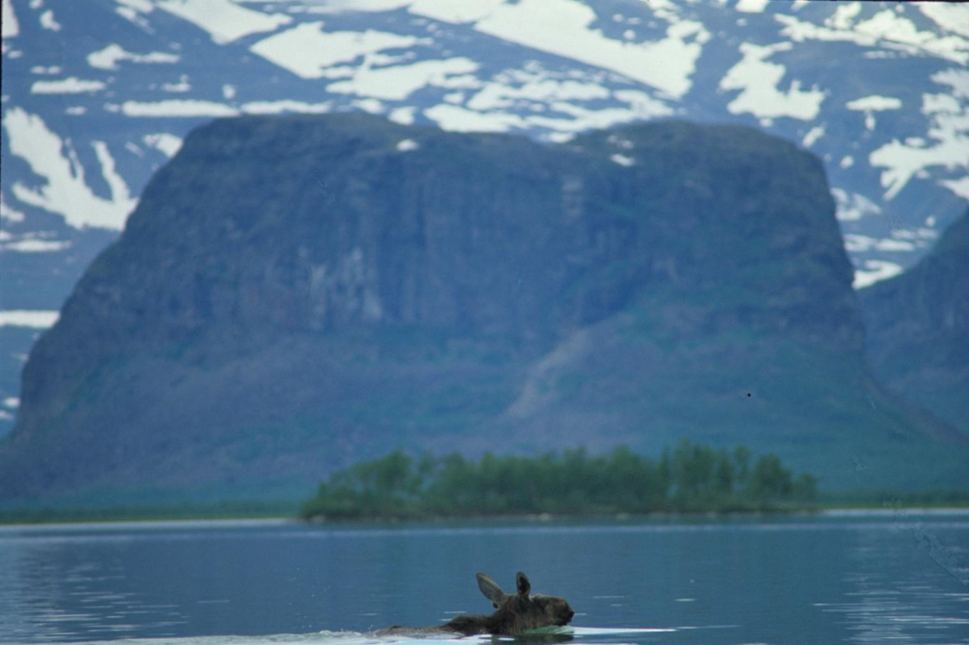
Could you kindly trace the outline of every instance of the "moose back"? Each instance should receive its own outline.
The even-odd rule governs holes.
[[[566,626],[574,616],[573,608],[563,598],[538,594],[530,595],[531,584],[525,573],[519,572],[516,576],[516,594],[506,594],[493,579],[481,572],[476,575],[479,589],[492,603],[496,611],[490,615],[463,615],[455,617],[443,625],[417,628],[394,626],[378,631],[379,635],[436,634],[460,634],[465,636],[483,634],[515,636],[531,630],[554,626]]]

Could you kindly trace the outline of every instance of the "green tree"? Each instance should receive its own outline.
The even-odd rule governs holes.
[[[744,508],[769,508],[778,503],[810,503],[816,498],[818,479],[805,473],[795,478],[775,454],[761,455],[750,466],[751,454],[743,446],[730,451],[708,447],[684,440],[663,451],[658,463],[621,446],[606,455],[592,455],[580,448],[533,457],[501,456],[486,452],[477,463],[455,453],[441,458],[426,452],[416,459],[399,449],[380,458],[359,463],[335,473],[319,485],[316,495],[304,504],[302,514],[308,517],[321,516],[342,519],[439,515],[452,516],[541,513],[640,513],[666,509],[685,511],[736,510]]]
[[[714,473],[716,489],[722,495],[729,496],[733,494],[736,474],[736,468],[729,454],[725,451],[720,451],[717,455],[717,459]]]
[[[733,458],[736,466],[735,477],[739,487],[745,487],[747,483],[749,474],[749,466],[751,455],[750,449],[743,445],[738,445],[733,452]]]
[[[797,502],[804,504],[809,504],[816,501],[818,492],[818,478],[812,474],[802,473],[795,478],[792,489],[792,499]]]
[[[752,499],[760,503],[789,500],[793,491],[792,472],[782,465],[780,458],[774,453],[758,456],[750,473],[749,482],[749,494]]]

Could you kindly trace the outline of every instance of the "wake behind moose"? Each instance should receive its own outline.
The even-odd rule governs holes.
[[[528,631],[547,627],[568,625],[575,613],[564,598],[538,594],[530,595],[531,583],[524,573],[519,572],[516,576],[516,594],[506,594],[493,579],[482,573],[476,574],[478,585],[483,595],[491,601],[496,611],[489,616],[477,615],[460,615],[439,626],[416,628],[393,626],[377,632],[380,635],[411,634],[460,634],[466,636],[484,634],[516,636]]]

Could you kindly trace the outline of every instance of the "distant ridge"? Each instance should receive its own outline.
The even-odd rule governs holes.
[[[868,328],[868,348],[874,370],[891,389],[918,403],[957,427],[969,438],[969,211],[947,229],[932,251],[915,266],[899,276],[860,291],[859,298]]]

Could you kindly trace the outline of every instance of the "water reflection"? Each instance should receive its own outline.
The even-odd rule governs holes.
[[[110,550],[79,548],[74,543],[57,538],[42,538],[35,541],[0,540],[0,569],[5,573],[0,579],[0,615],[4,616],[0,640],[31,641],[58,640],[81,640],[99,637],[125,636],[134,633],[146,624],[158,630],[186,623],[176,605],[153,605],[128,587],[126,568],[118,554],[110,555]],[[123,541],[113,536],[107,541],[116,544]]]
[[[539,642],[579,641],[612,645],[655,643],[875,643],[894,642],[949,643],[969,640],[969,590],[949,570],[962,571],[969,561],[969,516],[871,517],[847,516],[810,518],[589,523],[314,528],[287,524],[116,526],[0,530],[0,642],[90,641],[95,639],[176,638],[175,643],[329,642],[333,645],[377,644],[367,631],[392,624],[431,625],[461,613],[481,613],[491,610],[474,583],[474,572],[481,570],[509,586],[517,569],[528,572],[536,591],[564,595],[578,612],[571,632],[541,635]]]
[[[969,612],[965,603],[969,601],[969,591],[952,591],[948,578],[953,579],[953,567],[968,560],[964,533],[961,541],[943,545],[939,534],[927,528],[922,520],[899,516],[892,532],[860,531],[849,554],[850,570],[846,571],[843,580],[848,587],[843,602],[817,604],[826,612],[840,615],[852,643],[949,643],[969,638]]]

